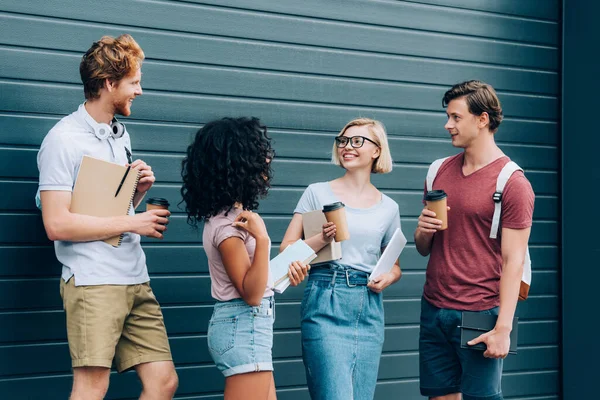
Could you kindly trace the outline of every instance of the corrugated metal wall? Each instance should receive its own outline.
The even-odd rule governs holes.
[[[260,208],[274,242],[280,242],[295,204],[307,184],[336,177],[342,172],[329,164],[331,137],[350,119],[359,115],[381,119],[388,128],[395,165],[393,173],[375,177],[375,184],[399,203],[407,237],[414,232],[427,164],[436,158],[455,153],[443,128],[445,114],[441,107],[442,92],[458,81],[475,78],[487,81],[497,88],[507,117],[497,136],[502,148],[525,169],[537,195],[531,242],[535,276],[530,299],[519,306],[519,355],[506,359],[504,389],[507,398],[557,399],[559,375],[558,221],[558,182],[559,10],[559,1],[498,0],[346,1],[191,0],[185,1],[3,0],[0,9],[0,282],[0,399],[65,399],[71,385],[70,364],[58,285],[59,267],[32,200],[37,186],[36,152],[45,134],[60,117],[73,111],[83,98],[77,67],[82,53],[102,35],[132,34],[145,50],[143,96],[134,102],[132,118],[127,120],[135,155],[146,160],[155,169],[158,180],[152,193],[178,201],[181,155],[198,126],[218,116],[258,115],[270,128],[276,143],[275,186]],[[164,242],[144,241],[153,287],[163,309],[180,378],[179,399],[216,399],[224,380],[210,361],[205,336],[211,305],[207,266],[199,235],[187,228],[183,214],[176,214]],[[387,329],[377,399],[418,399],[418,335],[419,303],[426,263],[410,245],[402,257],[403,280],[385,293]],[[274,352],[279,399],[307,399],[299,336],[299,305],[302,289],[291,289],[278,299]],[[113,375],[108,399],[134,399],[140,390],[134,374]]]

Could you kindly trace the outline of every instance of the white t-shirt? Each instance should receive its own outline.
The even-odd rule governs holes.
[[[384,194],[380,202],[369,208],[354,208],[345,206],[350,239],[341,242],[342,256],[338,263],[369,273],[374,269],[381,255],[381,249],[387,246],[397,228],[401,228],[399,208],[396,202]],[[322,210],[324,205],[340,201],[333,192],[328,181],[310,184],[303,194],[294,212],[300,214],[316,210]]]
[[[85,155],[124,165],[128,162],[125,148],[131,150],[130,138],[127,132],[120,138],[98,139],[89,121],[93,121],[82,103],[77,111],[61,119],[49,132],[43,140],[37,159],[40,174],[38,191],[36,198],[39,205],[39,191],[67,191],[72,192],[83,156]],[[82,242],[54,241],[56,257],[63,264],[62,277],[66,282],[74,275],[76,286],[109,284],[124,285],[132,285],[149,281],[145,256],[140,243],[140,235],[125,232],[121,245],[116,248],[102,241]],[[133,206],[128,214],[134,215]]]

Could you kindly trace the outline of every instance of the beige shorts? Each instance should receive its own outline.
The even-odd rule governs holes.
[[[75,276],[66,283],[61,278],[60,291],[66,316],[68,341],[73,367],[95,366],[111,368],[113,360],[118,371],[122,372],[142,363],[172,360],[168,339],[160,307],[148,283],[133,285],[119,285],[75,286]]]

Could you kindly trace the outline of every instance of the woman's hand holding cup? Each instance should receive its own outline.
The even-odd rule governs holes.
[[[334,238],[337,232],[337,228],[334,222],[326,222],[322,227],[322,239],[324,243],[330,243]]]

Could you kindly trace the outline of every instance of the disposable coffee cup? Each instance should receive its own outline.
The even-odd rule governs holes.
[[[170,204],[169,204],[168,200],[167,200],[163,198],[151,197],[153,198],[149,198],[146,202],[146,211],[152,210],[155,209],[163,209],[168,210]]]
[[[345,205],[341,202],[334,202],[336,203],[328,204],[323,206],[323,212],[327,221],[332,222],[336,225],[336,230],[335,241],[340,242],[346,240],[350,238],[347,222],[345,210]]]
[[[442,227],[438,230],[444,230],[448,228],[447,203],[447,194],[442,190],[435,190],[431,191],[428,191],[425,197],[426,204],[426,208],[436,213],[436,219],[442,220]]]

